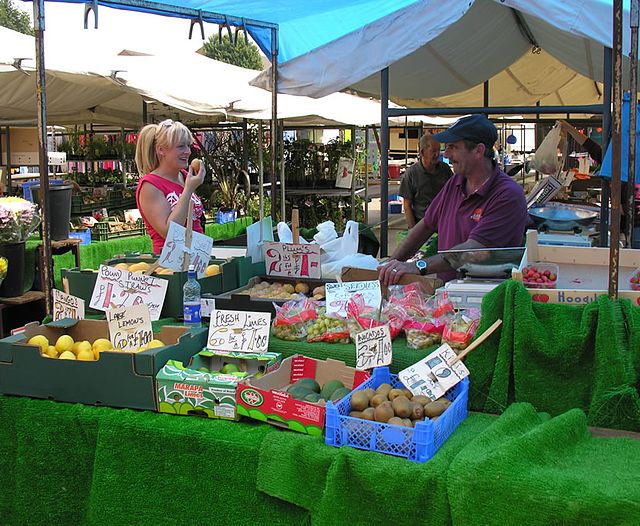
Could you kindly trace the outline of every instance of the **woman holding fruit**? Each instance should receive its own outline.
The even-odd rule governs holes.
[[[147,125],[140,131],[137,142],[135,159],[140,177],[136,193],[137,204],[153,244],[153,252],[159,255],[162,250],[171,221],[186,226],[190,200],[193,202],[193,231],[204,233],[200,220],[203,213],[202,202],[194,191],[204,182],[205,170],[201,160],[195,158],[189,166],[193,137],[189,129],[180,122],[170,120],[166,120],[158,124]]]

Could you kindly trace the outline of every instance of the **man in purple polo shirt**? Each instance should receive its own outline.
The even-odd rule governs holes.
[[[415,262],[406,262],[434,232],[438,232],[438,247],[440,251],[454,249],[476,249],[521,246],[528,218],[525,196],[523,190],[496,165],[493,152],[493,146],[497,139],[497,129],[484,115],[472,115],[460,119],[447,130],[432,137],[445,145],[444,156],[450,160],[454,174],[434,199],[425,214],[424,219],[415,226],[404,241],[391,256],[391,260],[379,268],[380,281],[388,285],[397,283],[403,275],[408,273],[425,275],[435,273],[446,282],[456,277],[456,273],[440,254]]]

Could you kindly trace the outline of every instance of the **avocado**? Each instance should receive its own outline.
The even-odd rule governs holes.
[[[305,401],[314,403],[318,402],[320,398],[318,393],[312,392],[308,394],[304,397],[304,399]]]
[[[301,400],[313,392],[309,390],[302,386],[296,386],[295,384],[288,388],[287,392],[295,399]]]
[[[303,378],[296,381],[294,385],[305,387],[307,389],[316,393],[320,393],[320,387],[318,383],[312,378]]]
[[[350,393],[350,389],[349,389],[345,387],[342,387],[335,390],[330,397],[331,402],[332,401],[339,401]]]
[[[344,384],[338,380],[330,380],[324,384],[320,393],[321,398],[323,398],[327,400],[331,399],[331,395],[335,392],[334,391],[340,388],[344,388]]]

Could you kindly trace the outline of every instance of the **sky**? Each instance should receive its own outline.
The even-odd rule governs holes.
[[[198,26],[194,26],[192,41],[188,39],[190,20],[112,9],[102,6],[98,7],[98,30],[93,28],[93,14],[89,18],[89,29],[84,30],[84,4],[71,4],[55,2],[45,2],[45,42],[55,39],[77,40],[80,45],[107,45],[111,47],[116,43],[123,47],[133,48],[138,51],[169,51],[173,53],[187,51],[193,52],[201,47],[203,43]],[[33,18],[31,2],[14,0],[14,5],[26,12]],[[205,24],[205,39],[213,34],[217,35],[217,26],[213,24]]]

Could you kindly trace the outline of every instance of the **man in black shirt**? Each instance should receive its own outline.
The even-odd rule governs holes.
[[[430,134],[425,134],[419,139],[419,160],[406,170],[401,183],[399,193],[404,203],[404,214],[409,228],[411,228],[424,217],[425,211],[429,205],[445,184],[452,174],[450,167],[445,163],[440,161],[440,145]]]

